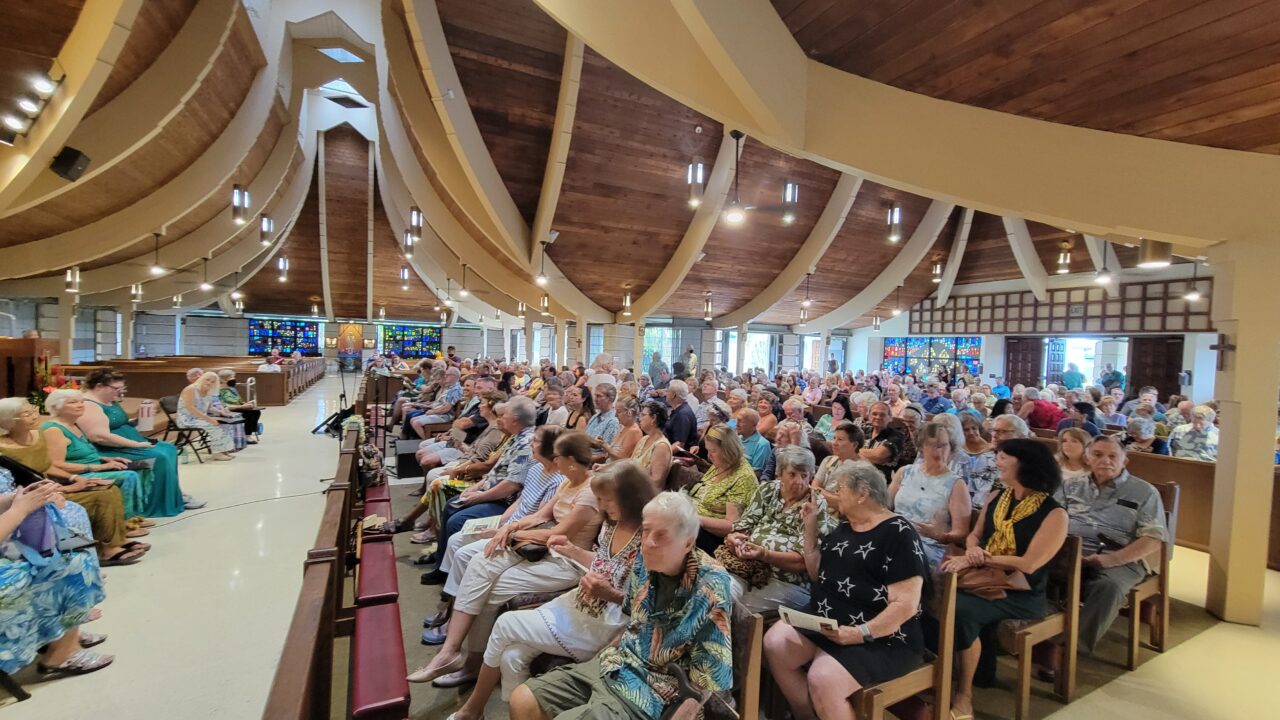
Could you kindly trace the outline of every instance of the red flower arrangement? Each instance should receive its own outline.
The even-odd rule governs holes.
[[[76,379],[63,374],[61,366],[56,365],[50,366],[47,355],[41,358],[36,364],[35,372],[37,389],[31,391],[29,399],[32,405],[36,407],[42,415],[46,412],[44,402],[53,391],[60,389],[80,389],[80,382]]]

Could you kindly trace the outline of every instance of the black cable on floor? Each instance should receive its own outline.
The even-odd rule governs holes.
[[[283,496],[266,498],[239,503],[231,505],[195,511],[188,511],[173,519],[162,523],[157,523],[150,529],[155,529],[168,526],[190,518],[196,517],[214,512],[265,502],[282,500],[315,495],[324,495],[323,490]]]

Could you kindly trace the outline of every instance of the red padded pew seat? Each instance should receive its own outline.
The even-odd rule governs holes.
[[[390,502],[391,499],[388,485],[383,484],[371,486],[365,489],[365,494],[364,498],[366,504],[373,502]]]
[[[352,641],[351,702],[352,717],[357,720],[403,720],[409,714],[410,694],[406,677],[405,654],[398,605],[393,602],[379,605],[357,608],[355,616],[355,629]]]
[[[356,592],[356,602],[358,606],[365,606],[396,602],[398,598],[398,582],[395,549],[392,542],[369,542],[362,545],[358,573]]]

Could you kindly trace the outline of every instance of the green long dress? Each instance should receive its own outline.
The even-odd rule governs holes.
[[[178,450],[172,443],[161,441],[147,448],[125,448],[105,446],[97,446],[100,452],[129,459],[151,459],[155,461],[150,480],[143,476],[143,483],[146,488],[146,508],[142,515],[148,517],[170,517],[184,512],[185,506],[178,476]],[[107,405],[91,400],[102,408],[109,422],[110,431],[114,434],[131,440],[143,442],[148,440],[129,421],[126,411],[117,403]]]
[[[100,471],[77,473],[84,477],[110,479],[121,491],[124,503],[124,517],[131,517],[143,515],[146,506],[144,488],[141,476],[144,472],[149,478],[153,473],[149,470],[138,471],[126,470]],[[70,463],[90,465],[102,463],[102,456],[98,451],[87,439],[57,422],[47,421],[40,426],[42,431],[52,427],[58,429],[67,439],[69,443],[65,453],[65,460]]]

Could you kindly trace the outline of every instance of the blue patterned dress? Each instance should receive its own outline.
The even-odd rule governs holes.
[[[40,647],[59,638],[69,630],[83,623],[91,609],[105,598],[97,556],[92,550],[57,554],[43,559],[17,542],[6,538],[0,542],[0,671],[14,673],[31,663]],[[62,511],[53,515],[57,520],[73,526],[71,508],[78,509],[86,533],[88,521],[81,507],[69,502]],[[0,482],[8,481],[8,490],[0,494],[13,494],[12,477],[5,472],[0,477]]]

